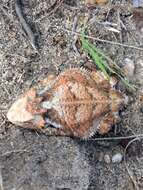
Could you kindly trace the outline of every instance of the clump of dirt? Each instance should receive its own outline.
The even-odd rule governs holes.
[[[23,1],[22,8],[25,17],[32,30],[37,37],[37,42],[38,52],[33,49],[28,39],[23,30],[15,11],[15,1],[3,0],[0,6],[0,26],[0,76],[1,80],[0,85],[0,152],[0,188],[6,190],[12,189],[15,190],[45,190],[49,189],[54,190],[62,190],[66,189],[71,190],[75,189],[80,190],[91,190],[96,189],[101,190],[105,189],[118,190],[132,190],[136,188],[141,189],[143,188],[142,174],[143,166],[142,160],[143,156],[142,149],[142,141],[136,141],[132,143],[128,149],[126,156],[126,166],[123,160],[119,163],[112,163],[112,156],[116,153],[120,153],[123,155],[124,150],[130,139],[125,139],[105,141],[96,141],[93,139],[99,137],[98,133],[92,140],[84,141],[62,137],[48,137],[35,131],[19,128],[13,125],[7,120],[6,115],[7,111],[14,100],[24,91],[37,81],[44,77],[49,73],[57,73],[66,68],[76,66],[82,66],[89,67],[93,63],[87,55],[81,52],[80,44],[77,40],[78,36],[75,31],[80,32],[83,25],[87,27],[88,35],[95,38],[90,40],[107,55],[115,61],[121,68],[125,59],[129,58],[135,63],[139,58],[143,56],[141,34],[136,29],[131,17],[132,15],[131,4],[127,1],[113,1],[104,6],[88,9],[85,5],[83,1],[65,1],[56,9],[50,9],[54,1],[46,0],[42,0]],[[139,91],[132,93],[128,92],[122,84],[118,84],[118,88],[129,97],[129,102],[123,108],[121,112],[121,122],[109,133],[107,137],[135,135],[143,133],[143,104],[139,97],[140,97]],[[104,158],[107,154],[111,161],[106,162]],[[126,47],[121,44],[128,44]],[[125,170],[127,166],[129,171]]]

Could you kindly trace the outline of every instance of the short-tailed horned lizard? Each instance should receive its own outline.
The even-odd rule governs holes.
[[[77,137],[86,138],[93,136],[97,131],[101,134],[105,134],[110,130],[112,125],[113,125],[119,121],[118,112],[123,101],[123,97],[121,93],[114,89],[115,82],[112,78],[108,80],[101,71],[95,71],[89,72],[84,69],[80,68],[71,68],[73,69],[68,69],[60,73],[58,76],[50,75],[36,86],[30,89],[24,94],[12,105],[7,114],[8,119],[13,123],[27,128],[44,129],[42,130],[48,131],[49,134],[73,136]]]

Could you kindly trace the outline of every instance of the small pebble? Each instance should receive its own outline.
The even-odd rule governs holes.
[[[133,74],[134,76],[135,66],[134,61],[128,58],[125,58],[124,60],[124,64],[123,68],[128,78],[132,78]]]
[[[103,161],[104,157],[104,156],[103,152],[100,152],[99,155],[98,161],[101,162]]]
[[[107,153],[106,155],[105,153],[104,158],[105,163],[110,164],[111,160],[109,155]]]
[[[124,156],[120,153],[115,153],[117,154],[113,155],[112,160],[113,163],[120,163],[122,161],[123,157]]]
[[[139,58],[136,63],[135,74],[136,81],[137,79],[142,85],[143,83],[143,58]]]

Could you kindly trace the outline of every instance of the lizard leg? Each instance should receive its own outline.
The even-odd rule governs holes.
[[[92,79],[96,82],[97,82],[98,85],[103,87],[104,88],[108,90],[111,88],[114,88],[117,83],[117,79],[113,77],[109,77],[111,78],[109,80],[104,74],[104,73],[98,70],[96,71],[92,71],[91,74]]]
[[[116,124],[118,120],[119,119],[117,115],[117,118],[116,115],[111,114],[113,113],[109,113],[105,115],[105,116],[101,121],[99,125],[99,129],[98,130],[99,134],[104,135],[102,134],[107,134],[110,130],[113,124],[114,126],[115,122]]]
[[[120,92],[114,90],[110,90],[109,94],[110,100],[110,108],[111,112],[117,112],[120,108],[122,103],[124,102],[124,98]]]

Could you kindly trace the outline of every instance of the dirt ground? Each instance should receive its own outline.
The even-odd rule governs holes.
[[[14,0],[2,0],[0,3],[0,190],[124,190],[143,189],[143,142],[137,140],[133,142],[127,150],[126,161],[112,163],[112,157],[119,152],[123,157],[125,148],[130,141],[126,139],[102,141],[93,141],[100,136],[96,135],[92,140],[85,141],[66,137],[49,137],[32,130],[20,128],[13,125],[6,119],[6,114],[13,101],[25,90],[38,80],[45,77],[49,73],[58,73],[65,68],[72,66],[79,66],[90,67],[91,64],[94,65],[91,59],[86,54],[81,52],[79,43],[75,44],[77,36],[73,31],[80,31],[83,24],[87,27],[88,35],[98,38],[90,40],[107,55],[115,61],[119,66],[123,67],[124,60],[127,58],[136,63],[139,58],[143,55],[143,51],[130,47],[130,45],[143,47],[142,36],[136,28],[132,19],[132,11],[130,8],[131,2],[123,0],[111,1],[112,3],[102,7],[91,8],[89,9],[85,6],[83,1],[69,0],[65,0],[58,9],[50,9],[53,2],[52,0],[24,0],[22,8],[24,16],[36,35],[38,54],[32,47],[28,39],[23,30],[15,11]],[[139,92],[129,93],[120,82],[118,88],[129,97],[129,103],[122,108],[121,115],[121,121],[118,125],[114,126],[108,137],[135,135],[143,133],[143,105],[139,100]],[[111,31],[105,27],[105,20],[113,24],[120,32]],[[112,5],[120,5],[125,8],[113,7]],[[102,42],[97,39],[103,39],[109,42]],[[121,46],[128,43],[127,47]],[[112,45],[109,41],[115,42]],[[131,80],[133,82],[134,76]]]

